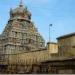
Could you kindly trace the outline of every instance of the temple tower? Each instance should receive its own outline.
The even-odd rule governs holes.
[[[34,25],[34,24],[31,20],[31,14],[28,10],[27,7],[24,7],[22,0],[21,1],[19,5],[19,6],[14,9],[11,8],[10,11],[10,17],[6,26],[3,32],[0,36],[0,40],[2,40],[1,43],[2,41],[1,48],[0,48],[3,52],[4,50],[4,53],[9,54],[14,54],[20,52],[25,52],[37,50],[46,48],[45,47],[45,42],[42,36],[39,34],[37,29]]]

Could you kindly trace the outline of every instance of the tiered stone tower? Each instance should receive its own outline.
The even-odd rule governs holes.
[[[24,7],[21,1],[18,7],[14,9],[10,9],[10,18],[3,32],[0,36],[0,52],[1,50],[3,54],[14,54],[19,52],[32,51],[42,49],[46,48],[45,47],[45,42],[41,35],[39,34],[37,28],[35,28],[34,24],[31,20],[31,14],[28,10],[27,7]]]

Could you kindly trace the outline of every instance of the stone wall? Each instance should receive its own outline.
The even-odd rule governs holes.
[[[58,43],[59,47],[58,45],[59,49],[58,47],[59,53],[59,55],[62,56],[68,56],[66,57],[74,56],[75,54],[74,49],[75,51],[75,36],[68,36],[70,37],[65,37],[58,39]]]
[[[7,55],[5,56],[9,58],[8,59],[7,63],[12,64],[31,64],[40,62],[48,60],[52,57],[51,56],[48,51],[49,50],[40,50],[36,51],[32,51],[28,52],[23,53],[25,52],[21,53],[9,55]]]

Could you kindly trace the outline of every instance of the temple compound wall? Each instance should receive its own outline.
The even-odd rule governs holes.
[[[45,61],[51,58],[51,55],[50,55],[48,50],[39,50],[37,51],[33,51],[20,53],[14,54],[5,54],[5,57],[4,62],[6,62],[6,64],[25,64],[23,65],[28,64],[33,64],[39,62]],[[2,60],[2,63],[0,62],[2,64],[3,63],[4,64]]]

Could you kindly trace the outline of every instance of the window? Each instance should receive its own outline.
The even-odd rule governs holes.
[[[29,14],[28,19],[31,19],[31,16]]]
[[[17,32],[15,32],[15,37],[17,37]]]

